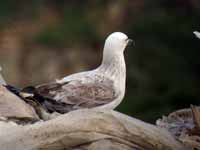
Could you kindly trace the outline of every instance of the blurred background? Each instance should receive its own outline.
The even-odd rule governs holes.
[[[135,46],[127,48],[125,54],[127,66],[127,89],[125,98],[123,102],[116,110],[149,122],[155,122],[156,119],[177,109],[188,107],[192,104],[200,105],[200,40],[195,37],[192,32],[199,29],[200,31],[200,0],[194,0],[114,0],[58,0],[5,0],[0,2],[0,64],[3,69],[3,75],[8,83],[21,87],[29,85],[35,85],[51,81],[72,73],[95,68],[100,64],[102,57],[102,51],[105,38],[112,32],[119,31],[126,33],[131,38],[135,40]]]

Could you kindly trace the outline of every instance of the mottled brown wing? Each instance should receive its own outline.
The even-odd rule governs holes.
[[[73,81],[66,83],[61,84],[57,83],[48,84],[37,87],[37,93],[45,97],[53,99],[56,101],[64,103],[69,107],[70,105],[72,110],[74,109],[85,108],[90,108],[106,104],[110,102],[115,99],[115,92],[113,86],[113,82],[109,81],[100,82],[88,83],[83,83],[80,81]]]

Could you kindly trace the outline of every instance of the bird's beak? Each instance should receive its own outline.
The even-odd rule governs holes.
[[[134,41],[132,39],[128,39],[128,43],[127,44],[128,46],[133,45],[134,45]]]

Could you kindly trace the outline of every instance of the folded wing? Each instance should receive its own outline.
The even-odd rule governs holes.
[[[44,97],[48,99],[54,100],[56,104],[57,103],[62,104],[61,108],[62,107],[67,107],[64,109],[68,109],[68,111],[74,110],[82,108],[90,108],[99,106],[104,105],[114,100],[116,96],[114,88],[113,83],[112,81],[108,79],[104,80],[91,82],[84,82],[80,80],[75,80],[65,83],[53,83],[41,85],[37,87],[36,86],[36,91],[39,95]],[[48,102],[48,106],[46,107],[50,107],[51,103]],[[56,107],[56,105],[53,106]]]

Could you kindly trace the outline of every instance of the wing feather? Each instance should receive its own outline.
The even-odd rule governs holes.
[[[42,96],[52,99],[60,103],[64,104],[68,107],[70,107],[70,110],[78,109],[83,108],[90,108],[106,104],[110,102],[115,99],[116,96],[113,83],[111,80],[107,79],[104,78],[104,80],[92,82],[84,82],[81,80],[76,80],[70,81],[66,83],[53,83],[41,85],[36,88],[37,93]]]

